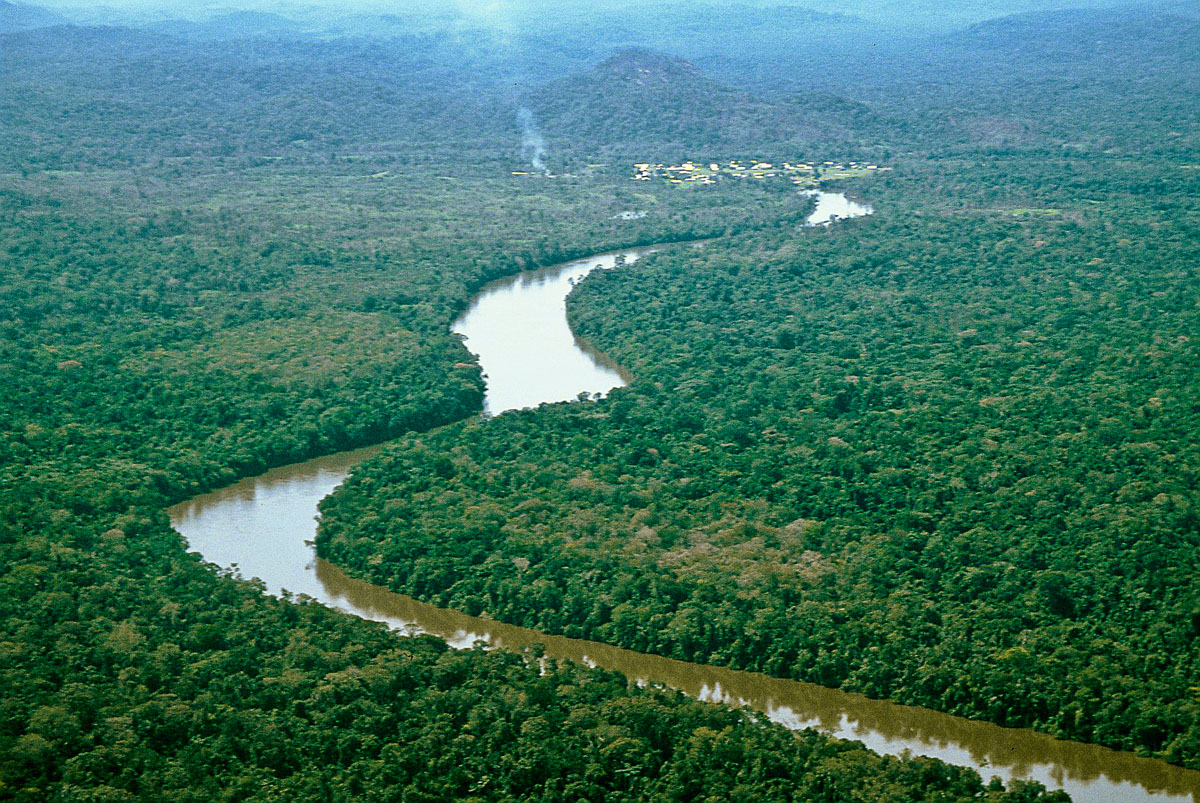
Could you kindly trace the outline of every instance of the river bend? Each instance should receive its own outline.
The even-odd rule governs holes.
[[[174,525],[204,560],[262,580],[272,595],[287,590],[369,619],[383,621],[404,632],[432,634],[459,648],[482,642],[493,647],[515,649],[543,644],[547,655],[619,671],[639,683],[663,685],[704,700],[750,707],[791,728],[811,727],[842,738],[854,739],[881,753],[926,755],[975,769],[985,777],[1036,779],[1052,789],[1065,789],[1075,800],[1108,803],[1200,803],[1200,773],[1092,745],[1060,741],[1032,731],[1004,728],[795,681],[641,654],[597,643],[559,637],[435,607],[353,578],[313,554],[317,504],[344,480],[351,468],[379,451],[377,446],[283,467],[181,504],[169,510]],[[565,300],[573,285],[593,270],[627,266],[652,249],[628,249],[516,275],[485,286],[453,328],[477,356],[488,379],[486,414],[609,391],[627,381],[619,369],[576,339],[566,321]],[[807,222],[819,225],[872,212],[839,194],[816,192],[817,207]]]

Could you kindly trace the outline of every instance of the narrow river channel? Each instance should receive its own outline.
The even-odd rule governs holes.
[[[380,450],[376,446],[284,467],[181,504],[169,510],[174,525],[204,560],[262,580],[270,593],[304,594],[333,607],[410,632],[432,634],[463,648],[479,641],[493,647],[518,649],[540,643],[550,656],[620,671],[638,683],[662,685],[701,699],[754,708],[790,728],[812,727],[839,737],[858,740],[880,753],[897,754],[907,751],[974,768],[985,777],[1036,779],[1052,789],[1065,789],[1076,801],[1200,803],[1200,773],[1091,745],[1061,741],[1030,731],[1004,728],[798,682],[641,654],[598,643],[562,638],[438,608],[349,577],[332,564],[316,558],[311,545],[316,529],[316,504],[340,485],[353,467]],[[566,322],[565,299],[574,284],[595,269],[631,264],[649,249],[631,249],[525,273],[491,284],[483,290],[453,328],[479,357],[488,381],[487,414],[610,390],[626,381],[618,368],[577,341]],[[816,193],[817,207],[807,222],[815,226],[872,212],[837,193]]]

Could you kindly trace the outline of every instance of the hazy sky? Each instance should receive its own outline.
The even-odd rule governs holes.
[[[724,3],[719,0],[661,0],[648,2],[631,0],[449,0],[303,0],[296,2],[281,0],[124,0],[107,0],[99,3],[86,0],[23,0],[29,4],[60,8],[87,9],[96,12],[107,8],[142,12],[165,11],[192,15],[199,11],[210,13],[242,9],[284,12],[313,8],[351,12],[400,13],[443,11],[452,8],[464,14],[486,17],[529,11],[553,12],[585,7],[608,10],[626,7],[641,7],[666,2],[675,5],[691,3],[699,7],[717,5],[750,6],[795,6],[826,10],[850,7],[884,12],[904,8],[942,7],[948,4],[969,8],[996,16],[1038,8],[1056,8],[1078,6],[1106,6],[1127,3],[1120,0],[734,0]]]

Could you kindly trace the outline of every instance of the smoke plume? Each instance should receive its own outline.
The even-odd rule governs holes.
[[[546,147],[544,139],[536,124],[533,114],[528,108],[523,107],[518,110],[518,121],[522,128],[522,155],[530,161],[532,167],[536,170],[546,174],[550,174],[544,162]]]

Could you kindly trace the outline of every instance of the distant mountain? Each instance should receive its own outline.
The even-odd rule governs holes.
[[[617,49],[635,47],[682,56],[711,74],[738,76],[736,66],[754,60],[785,64],[812,58],[815,53],[879,39],[875,27],[862,20],[842,14],[827,14],[792,6],[761,7],[742,3],[703,4],[669,2],[634,6],[615,12],[604,9],[585,19],[554,20],[521,29],[520,44],[543,51],[566,52],[592,63]]]
[[[591,78],[601,81],[622,82],[640,87],[668,84],[709,83],[694,65],[682,58],[653,52],[645,49],[631,48],[619,51],[596,67]]]
[[[1060,11],[1102,10],[1112,7],[1121,0],[804,0],[803,5],[810,9],[854,15],[878,24],[931,31],[946,31],[992,19],[1018,14]],[[1146,0],[1130,2],[1126,0],[1122,5],[1128,8],[1138,7],[1145,8],[1163,7],[1173,4],[1194,4],[1193,0]]]
[[[203,22],[176,20],[149,24],[147,28],[156,32],[192,38],[220,40],[228,39],[297,37],[307,35],[311,31],[304,24],[276,14],[252,11],[238,11],[220,15]]]
[[[895,103],[911,107],[910,97],[922,98],[945,111],[913,109],[914,117],[931,123],[941,119],[942,137],[950,142],[963,133],[974,143],[1030,145],[1034,143],[1107,148],[1116,142],[1129,149],[1134,141],[1152,149],[1187,149],[1200,130],[1200,24],[1187,16],[1127,7],[1098,10],[1084,9],[1030,13],[989,20],[932,41],[908,58],[894,61],[887,77]]]
[[[67,165],[85,157],[90,163],[127,164],[135,157],[253,157],[270,156],[386,149],[407,154],[412,142],[471,140],[491,146],[500,135],[512,135],[512,111],[496,112],[491,94],[472,83],[473,74],[449,71],[430,62],[420,41],[248,39],[221,41],[185,39],[126,28],[67,26],[4,34],[0,40],[0,115],[5,122],[5,138],[0,138],[0,164],[29,163],[34,153],[38,164]]]
[[[66,24],[69,20],[48,10],[36,6],[9,2],[5,0],[0,0],[0,33],[9,33]]]
[[[583,149],[597,146],[651,157],[650,147],[667,159],[681,152],[740,155],[772,146],[848,143],[871,112],[867,107],[830,96],[770,101],[711,79],[689,61],[643,49],[623,49],[582,74],[547,83],[535,92],[531,102],[550,138],[573,141]]]
[[[1116,9],[1054,11],[1019,14],[978,23],[950,37],[949,41],[965,46],[1010,50],[1015,52],[1053,54],[1088,57],[1103,57],[1124,51],[1131,53],[1166,48],[1200,51],[1200,21],[1186,16],[1147,9],[1120,8]]]

